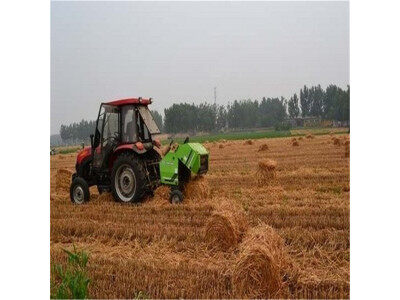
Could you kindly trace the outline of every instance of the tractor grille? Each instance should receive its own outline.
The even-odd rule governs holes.
[[[201,155],[200,158],[200,165],[199,174],[203,174],[207,172],[208,170],[208,155]]]

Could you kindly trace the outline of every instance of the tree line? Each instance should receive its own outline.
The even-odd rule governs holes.
[[[324,120],[349,121],[350,115],[350,87],[344,90],[335,85],[329,85],[326,90],[322,89],[320,85],[309,87],[305,86],[300,89],[299,95],[296,93],[288,99],[283,97],[277,98],[267,98],[263,97],[261,101],[248,99],[249,100],[236,100],[226,106],[222,105],[215,106],[214,104],[202,103],[198,105],[186,103],[174,104],[163,111],[165,116],[163,121],[164,131],[168,133],[211,131],[219,131],[223,129],[255,128],[260,127],[278,127],[289,119],[303,118],[308,117],[316,117]]]
[[[331,84],[324,90],[320,85],[301,88],[299,94],[295,93],[288,99],[283,97],[277,98],[268,98],[264,97],[260,100],[235,100],[227,105],[217,105],[206,103],[197,104],[184,102],[179,104],[175,103],[168,108],[164,109],[164,119],[158,111],[152,111],[154,119],[163,133],[189,133],[219,131],[227,129],[234,129],[278,126],[284,123],[289,119],[293,119],[301,117],[316,117],[326,120],[349,121],[350,115],[350,87],[344,90],[337,86]],[[65,142],[75,143],[89,140],[89,135],[95,132],[95,121],[82,120],[81,122],[68,125],[61,125],[60,132],[61,139]]]

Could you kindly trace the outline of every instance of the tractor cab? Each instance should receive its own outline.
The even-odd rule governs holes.
[[[152,100],[144,100],[140,99],[132,99],[120,100],[101,104],[97,120],[95,133],[92,139],[93,164],[93,168],[99,170],[109,167],[109,158],[118,147],[126,148],[129,145],[138,152],[143,153],[153,148],[153,135],[161,133],[152,116],[148,106]]]

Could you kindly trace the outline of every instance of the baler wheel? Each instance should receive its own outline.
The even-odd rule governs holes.
[[[183,193],[178,189],[172,189],[170,193],[170,202],[173,204],[178,204],[182,202],[183,200]]]

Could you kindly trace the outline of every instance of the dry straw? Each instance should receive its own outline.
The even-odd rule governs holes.
[[[269,150],[269,148],[267,144],[265,143],[261,145],[260,144],[258,151],[260,152],[264,151]]]
[[[339,146],[341,145],[341,143],[340,139],[339,139],[336,137],[334,137],[333,140],[333,144]]]
[[[276,233],[272,227],[264,224],[260,224],[247,232],[240,247],[240,252],[238,256],[233,270],[232,277],[233,290],[235,297],[244,298],[270,298],[283,297],[288,294],[287,287],[284,282],[284,278],[287,278],[287,274],[290,264],[289,258],[284,247],[284,242],[280,236]]]
[[[309,139],[314,139],[314,136],[311,134],[307,134],[306,138]]]
[[[193,200],[199,200],[204,201],[209,199],[211,193],[210,189],[209,184],[206,178],[201,176],[197,176],[186,184],[185,189],[185,195],[186,199]]]
[[[229,200],[225,199],[215,199],[218,204],[207,223],[205,229],[204,237],[208,245],[208,248],[216,250],[227,251],[236,248],[242,239],[244,234],[248,227],[247,219],[243,208]]]
[[[244,143],[244,145],[253,145],[254,142],[251,140],[246,140]]]
[[[350,157],[350,141],[348,140],[346,140],[344,146],[345,144],[345,157]]]
[[[292,144],[292,146],[299,146],[299,144],[297,140],[294,140]]]
[[[276,161],[274,161],[270,159],[264,159],[260,161],[259,160],[257,173],[256,173],[259,185],[260,184],[264,184],[269,182],[276,177],[276,167],[277,165]]]
[[[59,193],[69,193],[70,185],[71,184],[72,172],[66,169],[60,169],[57,171],[56,178],[56,191]]]
[[[224,148],[224,145],[223,144],[219,144],[219,148],[222,149]]]
[[[170,187],[169,187],[165,185],[161,185],[154,191],[154,195],[153,199],[154,203],[163,204],[169,204],[170,191]]]

